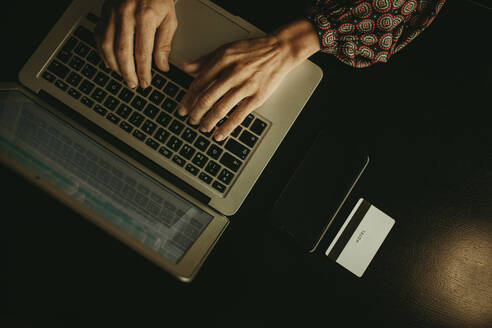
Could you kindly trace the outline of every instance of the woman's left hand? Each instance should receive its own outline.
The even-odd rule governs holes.
[[[184,71],[196,77],[178,108],[179,114],[183,116],[189,114],[190,124],[199,124],[202,131],[207,132],[211,131],[221,119],[231,112],[227,120],[215,131],[214,136],[216,140],[220,141],[227,137],[246,117],[250,113],[263,104],[290,71],[313,53],[319,50],[319,42],[313,27],[309,22],[302,20],[293,23],[272,34],[258,38],[238,41],[225,45],[208,55],[190,63],[185,63],[181,67]]]

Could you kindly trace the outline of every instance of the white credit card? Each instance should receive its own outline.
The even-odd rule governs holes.
[[[359,277],[362,276],[395,223],[393,219],[375,207],[365,200],[361,198],[351,212],[325,253],[329,257]]]

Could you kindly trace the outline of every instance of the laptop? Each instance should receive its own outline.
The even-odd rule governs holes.
[[[57,198],[142,254],[182,281],[191,281],[229,223],[227,216],[233,215],[239,208],[321,79],[323,71],[313,63],[306,61],[290,72],[270,98],[259,108],[249,115],[229,137],[218,143],[211,133],[203,133],[176,112],[177,106],[193,79],[175,65],[180,62],[197,59],[227,42],[264,35],[258,28],[207,0],[180,0],[175,2],[179,25],[173,40],[169,72],[163,72],[153,66],[151,88],[133,90],[126,88],[120,76],[105,67],[97,52],[92,32],[97,23],[103,1],[74,0],[19,73],[20,84],[0,84],[0,134],[2,162],[27,177]]]

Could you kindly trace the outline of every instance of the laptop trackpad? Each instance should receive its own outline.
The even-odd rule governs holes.
[[[175,62],[188,61],[194,60],[216,49],[223,44],[248,37],[249,31],[238,25],[212,8],[203,3],[198,0],[181,0],[176,2],[176,12],[178,20],[178,27],[174,36],[172,47],[171,59]]]

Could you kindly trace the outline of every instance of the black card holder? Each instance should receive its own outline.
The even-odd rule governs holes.
[[[290,235],[301,248],[310,253],[325,248],[325,244],[332,240],[341,227],[360,197],[360,193],[355,191],[366,173],[369,163],[369,157],[364,146],[353,140],[340,136],[334,135],[327,130],[323,130],[318,134],[306,155],[286,185],[276,201],[270,214],[272,225]]]

